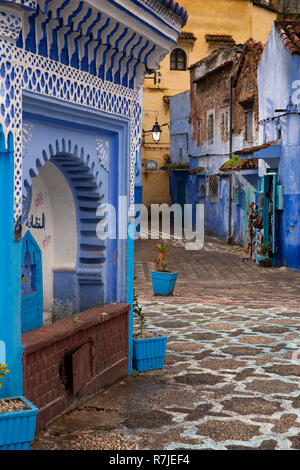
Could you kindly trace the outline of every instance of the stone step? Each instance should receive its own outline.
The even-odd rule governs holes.
[[[91,221],[95,221],[95,223],[99,222],[100,220],[104,219],[104,216],[98,216],[96,215],[96,211],[89,211],[91,212],[85,211],[80,211],[79,216],[80,220],[82,221],[86,220]]]
[[[80,210],[91,209],[95,209],[96,211],[97,207],[101,204],[101,201],[100,200],[96,201],[92,200],[88,201],[89,200],[80,200],[79,203]]]
[[[84,267],[88,268],[90,266],[97,266],[99,270],[105,263],[105,258],[97,259],[89,260],[91,259],[83,258],[81,260],[81,256],[79,260],[80,262],[80,266],[84,268]]]
[[[90,188],[94,190],[95,190],[99,187],[98,186],[95,182],[91,181],[82,181],[80,182],[74,182],[74,187],[78,190],[85,190],[85,188]]]
[[[71,180],[75,182],[78,181],[85,181],[87,180],[92,181],[94,180],[93,176],[89,173],[81,173],[79,170],[76,174],[70,175]]]
[[[104,253],[105,251],[105,246],[101,245],[102,241],[98,239],[95,239],[100,243],[94,242],[96,243],[80,243],[80,248],[81,252],[89,252]]]
[[[97,192],[93,191],[78,191],[77,193],[79,200],[82,200],[82,198],[92,199],[95,200],[99,200],[100,202],[99,194]]]

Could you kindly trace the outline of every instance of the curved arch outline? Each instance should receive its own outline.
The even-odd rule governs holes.
[[[54,164],[61,172],[69,185],[73,195],[76,210],[77,234],[77,245],[76,278],[78,297],[80,300],[79,310],[83,310],[100,303],[103,303],[105,296],[104,287],[104,283],[102,278],[106,247],[104,242],[97,237],[96,232],[96,226],[103,217],[96,215],[96,211],[101,203],[104,196],[101,191],[102,183],[100,179],[99,171],[96,167],[89,154],[86,154],[83,147],[79,149],[77,145],[73,146],[71,140],[66,141],[63,137],[60,141],[56,139],[55,144],[49,144],[48,151],[43,150],[41,158],[35,160],[35,165],[31,165],[28,173],[30,177],[23,182],[26,190],[32,185],[31,178],[39,176],[39,168],[45,165],[48,161]],[[88,304],[82,298],[87,298],[83,291],[89,288],[94,285],[94,293]],[[54,291],[56,282],[54,273]],[[61,279],[62,273],[56,276]]]

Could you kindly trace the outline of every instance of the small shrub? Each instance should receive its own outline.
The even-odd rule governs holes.
[[[168,272],[168,263],[166,260],[167,253],[169,250],[169,244],[164,242],[157,244],[158,255],[154,262],[155,262],[155,270],[158,272]]]
[[[139,331],[141,336],[143,336],[144,328],[146,321],[145,316],[143,312],[142,307],[139,305],[138,300],[137,294],[134,291],[133,310],[133,311],[136,317],[137,322],[139,326]]]

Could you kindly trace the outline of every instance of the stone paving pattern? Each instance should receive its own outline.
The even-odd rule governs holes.
[[[37,436],[33,449],[67,449],[79,439],[78,435],[107,437],[112,433],[120,433],[137,449],[217,449],[257,449],[300,449],[300,344],[299,273],[282,270],[260,268],[252,264],[242,262],[243,252],[239,248],[229,247],[213,239],[203,252],[188,252],[174,243],[172,247],[180,275],[175,294],[169,297],[153,297],[148,279],[151,268],[144,258],[153,252],[143,248],[144,241],[138,242],[136,261],[136,290],[147,317],[149,329],[168,335],[167,352],[164,369],[134,374],[119,381],[92,399],[58,420]],[[203,261],[200,267],[194,260],[194,255]]]
[[[235,245],[229,246],[221,240],[206,235],[203,249],[198,251],[186,251],[182,241],[170,241],[170,269],[179,273],[173,300],[180,303],[199,302],[206,304],[235,305],[242,305],[255,307],[286,306],[293,308],[300,308],[300,272],[291,271],[286,268],[262,268],[252,261],[243,262],[243,258],[248,257],[243,248]],[[156,248],[158,240],[136,240],[135,263],[136,289],[140,296],[149,300],[155,298],[153,294],[150,274],[153,269],[153,261],[157,255]]]

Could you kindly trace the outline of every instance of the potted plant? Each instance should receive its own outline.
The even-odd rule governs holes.
[[[167,252],[169,251],[169,247],[168,243],[161,242],[163,243],[157,244],[158,254],[157,258],[155,260],[155,271],[151,272],[152,281],[153,289],[155,295],[161,295],[165,296],[170,295],[173,293],[178,275],[178,272],[173,273],[168,270],[168,263],[166,260]]]
[[[272,250],[270,242],[268,245],[264,244],[262,244],[260,252],[262,256],[259,261],[260,266],[266,267],[270,267],[271,263],[270,256],[272,254]]]
[[[142,307],[139,305],[137,295],[134,293],[133,309],[138,326],[138,330],[134,333],[133,342],[133,366],[137,371],[142,372],[150,370],[163,368],[164,364],[164,358],[166,354],[166,349],[167,337],[154,332],[146,332],[144,328],[146,321]]]
[[[16,396],[18,397],[0,399],[0,450],[29,450],[31,443],[34,439],[37,415],[39,410],[25,398],[22,396]],[[5,376],[9,371],[6,364],[0,364],[0,388],[2,387]]]

